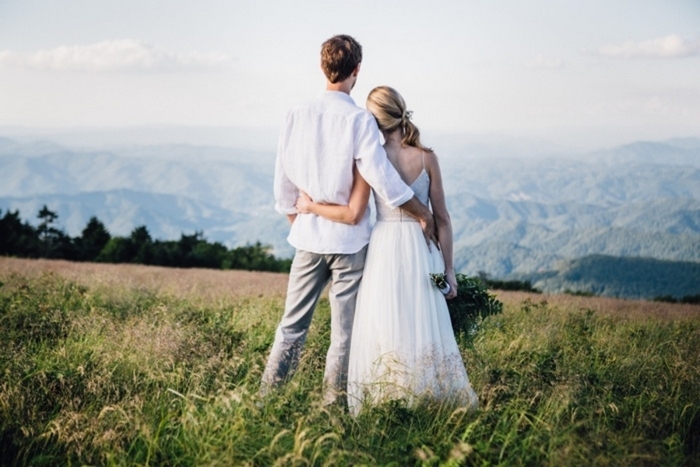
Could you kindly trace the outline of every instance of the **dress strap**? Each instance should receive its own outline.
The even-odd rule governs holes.
[[[425,170],[425,151],[423,151],[421,152],[422,158],[423,170]]]

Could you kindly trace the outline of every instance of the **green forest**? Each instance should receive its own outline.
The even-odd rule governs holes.
[[[291,259],[280,259],[271,254],[271,248],[260,243],[230,249],[221,243],[207,241],[202,232],[187,235],[182,233],[179,240],[163,240],[153,239],[146,226],[138,226],[126,237],[112,236],[103,223],[96,217],[91,218],[79,236],[71,237],[58,227],[58,215],[45,205],[38,213],[38,225],[34,226],[22,219],[18,210],[0,213],[0,255],[30,258],[42,258],[113,263],[130,263],[187,268],[194,267],[282,272],[288,272],[291,265]]]

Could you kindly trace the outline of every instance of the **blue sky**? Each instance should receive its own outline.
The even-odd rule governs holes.
[[[404,95],[417,123],[429,132],[476,135],[505,135],[595,146],[635,140],[700,135],[700,0],[570,1],[332,1],[200,1],[0,0],[0,127],[59,128],[114,128],[156,125],[219,127],[277,128],[288,106],[315,95],[325,85],[318,64],[320,43],[335,33],[353,34],[363,45],[365,58],[353,96],[360,106],[372,87],[383,84],[394,86]]]

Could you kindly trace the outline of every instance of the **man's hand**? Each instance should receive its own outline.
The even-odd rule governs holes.
[[[429,248],[432,241],[439,249],[438,242],[436,226],[431,212],[430,215],[427,219],[419,219],[421,226],[422,231]]]
[[[420,222],[423,233],[429,248],[432,241],[438,247],[438,241],[435,223],[432,212],[419,200],[414,196],[412,199],[400,206],[403,209]]]

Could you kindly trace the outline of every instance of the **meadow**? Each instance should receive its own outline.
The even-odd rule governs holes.
[[[505,312],[485,319],[473,336],[460,335],[460,347],[481,406],[476,412],[433,402],[410,409],[396,402],[366,410],[355,418],[338,409],[321,406],[321,380],[329,334],[328,301],[321,299],[297,375],[281,390],[262,403],[257,395],[262,370],[284,302],[286,274],[0,258],[0,458],[3,465],[622,465],[700,465],[700,306],[594,297],[496,292]]]

